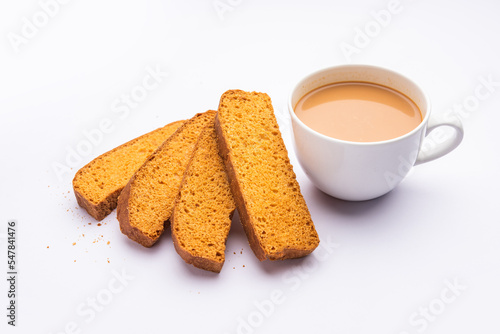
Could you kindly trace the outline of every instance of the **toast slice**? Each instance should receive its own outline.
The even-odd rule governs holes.
[[[220,152],[223,158],[238,212],[252,249],[259,260],[277,260],[302,257],[312,252],[319,245],[319,239],[305,201],[302,195],[277,123],[269,95],[262,93],[231,90],[224,93],[221,98],[215,124]]]
[[[117,213],[121,231],[131,239],[146,247],[151,247],[158,239],[168,225],[179,190],[184,173],[193,154],[196,143],[203,129],[214,122],[215,110],[196,115],[185,123],[156,150],[137,171],[132,177],[121,193],[118,200]]]
[[[185,173],[181,187],[171,219],[172,237],[176,251],[186,263],[191,264],[198,268],[220,273],[225,260],[225,246],[231,224],[231,219],[235,209],[235,203],[232,195],[222,159],[219,154],[217,140],[213,123],[209,128],[205,129],[200,137],[193,157]]]
[[[99,221],[103,219],[116,208],[117,204],[118,196],[134,173],[146,160],[148,156],[152,153],[169,137],[180,127],[183,121],[177,121],[143,135],[99,156],[80,169],[75,175],[73,182],[73,188],[78,204],[82,207],[94,218]]]

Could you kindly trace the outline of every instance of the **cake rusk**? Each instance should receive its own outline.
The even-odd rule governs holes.
[[[74,192],[78,203],[84,209],[94,218],[99,221],[103,219],[116,208],[119,195],[134,173],[158,147],[180,127],[183,121],[177,121],[145,134],[115,148],[99,156],[84,166],[76,173],[72,183]]]
[[[231,219],[235,209],[235,205],[225,170],[224,163],[219,155],[218,146],[214,125],[214,124],[204,130],[199,139],[195,152],[185,173],[171,219],[172,238],[177,252],[185,262],[198,268],[218,273],[220,272],[225,260],[225,247],[231,224]]]
[[[278,260],[301,257],[311,253],[319,245],[319,238],[299,186],[277,123],[269,96],[263,93],[228,90],[221,97],[215,123],[220,153],[224,161],[231,188],[241,220],[252,250],[260,261],[267,259]]]
[[[122,191],[118,199],[117,216],[122,233],[145,247],[151,247],[158,239],[168,225],[179,190],[184,173],[192,156],[197,142],[202,130],[214,122],[215,111],[208,111],[197,115],[187,121],[155,151],[135,173]]]

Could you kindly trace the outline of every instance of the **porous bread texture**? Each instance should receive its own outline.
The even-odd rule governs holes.
[[[185,262],[199,268],[219,273],[225,261],[225,246],[231,224],[231,219],[235,209],[235,203],[232,195],[222,159],[219,155],[216,135],[213,123],[209,128],[205,129],[200,137],[193,157],[185,173],[181,187],[171,219],[172,238],[177,252]]]
[[[229,90],[222,95],[215,123],[220,151],[224,160],[231,188],[242,223],[252,249],[259,260],[273,260],[302,257],[312,252],[319,245],[319,239],[305,201],[302,195],[277,123],[269,96],[263,93]]]
[[[171,215],[184,173],[193,154],[196,143],[203,129],[214,122],[215,110],[196,115],[185,123],[157,149],[137,171],[132,177],[118,198],[117,216],[121,231],[131,239],[146,247],[151,247],[158,239],[167,226]]]
[[[99,221],[103,219],[116,208],[119,195],[131,177],[136,171],[157,148],[180,127],[183,121],[177,121],[143,135],[99,156],[80,169],[75,175],[73,182],[73,188],[78,204],[82,207],[94,218]]]

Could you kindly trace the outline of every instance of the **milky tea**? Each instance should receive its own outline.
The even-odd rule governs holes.
[[[390,88],[372,83],[358,82],[341,82],[327,85],[313,90],[300,99],[294,110],[298,118],[306,125],[312,129],[324,135],[341,140],[356,142],[374,142],[388,140],[399,137],[415,129],[422,121],[422,115],[416,104],[406,96],[399,92]]]

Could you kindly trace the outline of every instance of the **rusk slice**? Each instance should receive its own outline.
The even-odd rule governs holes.
[[[131,239],[146,247],[152,246],[158,239],[168,225],[169,219],[171,215],[184,173],[193,154],[196,143],[203,129],[214,123],[215,111],[207,111],[206,113],[198,114],[186,122],[155,151],[137,171],[132,177],[118,198],[117,216],[121,231]]]
[[[146,160],[148,156],[152,153],[169,137],[180,127],[183,121],[177,121],[158,129],[143,135],[99,156],[80,169],[76,174],[73,180],[73,188],[78,204],[82,207],[93,217],[99,221],[106,217],[116,207],[119,194],[136,171]]]
[[[216,133],[213,125],[203,131],[198,143],[194,155],[184,176],[180,191],[171,219],[172,236],[176,251],[186,262],[202,269],[220,273],[225,260],[225,246],[231,223],[231,218],[235,209],[235,204],[230,188],[222,159],[219,155]]]
[[[273,260],[302,257],[312,252],[319,245],[319,239],[305,201],[302,195],[276,120],[270,98],[266,94],[254,92],[250,93],[238,90],[229,90],[222,95],[215,123],[220,151],[224,160],[231,188],[242,223],[252,249],[259,260]]]

